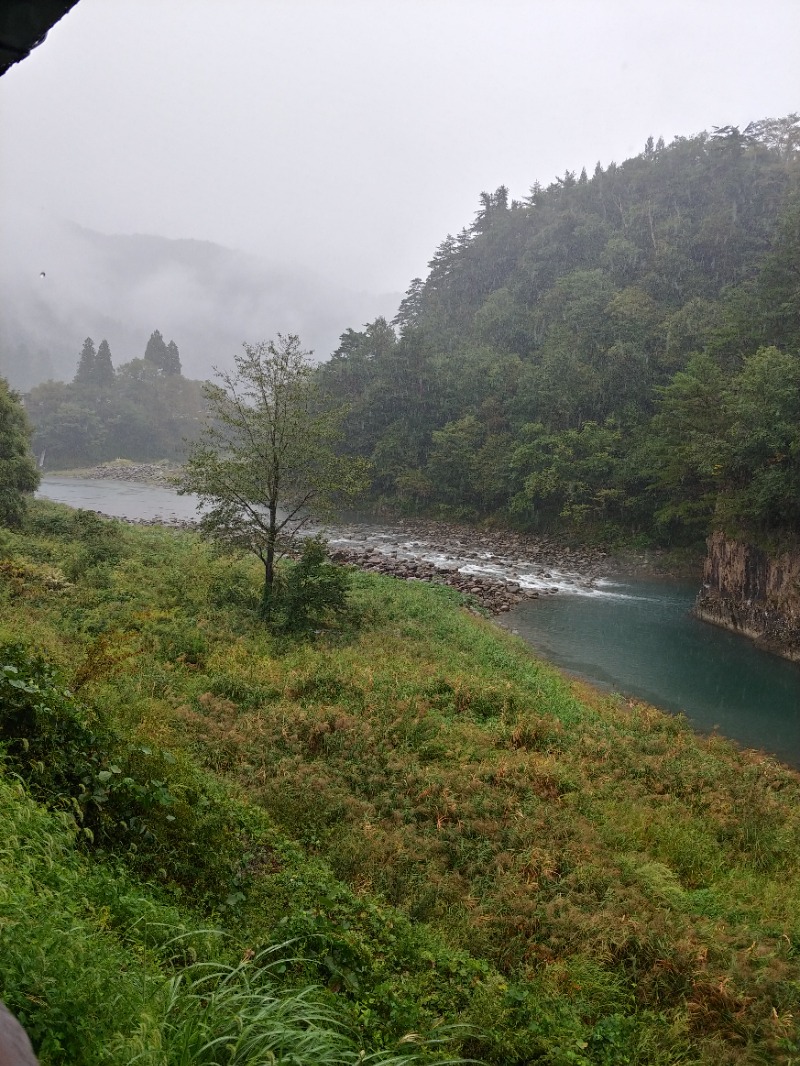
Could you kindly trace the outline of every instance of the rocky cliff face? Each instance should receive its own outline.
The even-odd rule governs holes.
[[[704,572],[704,587],[695,605],[695,614],[703,620],[747,635],[768,649],[790,659],[800,661],[800,552],[788,553],[773,557],[749,544],[728,539],[721,533],[715,533],[708,540],[708,551]]]

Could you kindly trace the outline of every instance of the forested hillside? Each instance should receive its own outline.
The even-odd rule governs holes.
[[[663,544],[695,544],[715,525],[766,543],[790,537],[800,520],[800,118],[792,115],[685,137],[648,143],[640,156],[532,188],[525,201],[510,201],[506,188],[482,195],[475,220],[455,237],[448,235],[432,257],[427,278],[413,280],[392,324],[380,318],[360,331],[348,330],[322,375],[334,398],[350,403],[348,448],[374,462],[373,497],[399,507],[471,519],[493,517],[534,529],[555,527],[610,537],[639,535]]]
[[[122,457],[142,460],[183,458],[186,441],[196,434],[204,409],[201,383],[183,377],[179,348],[173,340],[166,342],[159,330],[153,330],[142,356],[115,368],[109,343],[104,338],[96,348],[92,337],[85,338],[72,382],[48,381],[33,388],[26,397],[26,408],[34,428],[32,446],[42,466],[49,468],[75,467]]]

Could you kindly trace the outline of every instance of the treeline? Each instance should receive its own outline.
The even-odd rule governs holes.
[[[545,189],[536,184],[524,201],[510,201],[506,188],[483,194],[473,223],[437,248],[425,279],[414,279],[392,324],[380,318],[359,331],[348,330],[321,376],[332,398],[350,403],[347,447],[373,461],[372,497],[389,505],[470,519],[494,518],[532,528],[558,528],[613,537],[641,535],[661,543],[695,543],[717,524],[766,542],[792,534],[800,523],[800,121],[793,115],[676,139],[669,145],[649,139],[640,156],[587,174],[568,172]]]
[[[61,468],[109,460],[122,456],[134,459],[179,459],[184,453],[184,439],[194,437],[204,408],[201,383],[182,377],[179,348],[173,340],[167,343],[156,329],[149,338],[142,358],[114,367],[110,347],[104,338],[96,349],[92,337],[87,337],[79,354],[75,376],[70,383],[48,381],[33,388],[24,399],[34,430],[32,445],[36,454],[46,467]]]

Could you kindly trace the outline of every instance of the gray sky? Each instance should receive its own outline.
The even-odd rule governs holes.
[[[143,233],[206,239],[307,267],[349,286],[372,291],[405,290],[412,276],[423,275],[437,243],[471,221],[481,192],[505,183],[517,199],[535,182],[639,153],[648,135],[671,137],[800,110],[800,3],[796,0],[313,0],[81,0],[33,54],[0,79],[0,227],[12,216],[61,217],[109,233]]]

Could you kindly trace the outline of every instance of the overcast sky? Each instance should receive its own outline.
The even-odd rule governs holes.
[[[425,267],[439,241],[471,222],[481,191],[507,184],[513,197],[522,198],[536,179],[546,185],[562,172],[622,160],[641,151],[649,134],[666,138],[800,110],[800,0],[256,0],[81,0],[32,55],[0,79],[0,224],[12,214],[62,217],[108,233],[144,233],[208,239],[316,270],[352,287],[372,291],[403,290]]]

